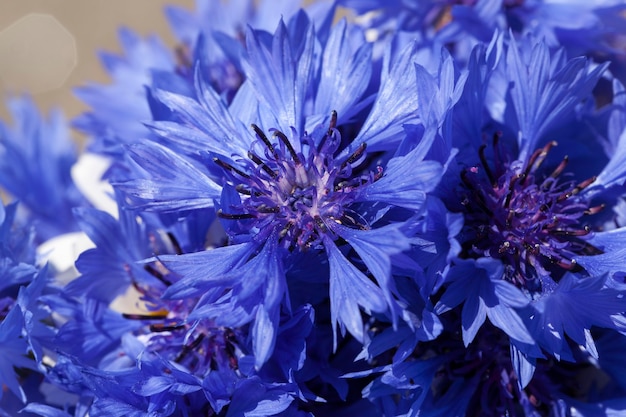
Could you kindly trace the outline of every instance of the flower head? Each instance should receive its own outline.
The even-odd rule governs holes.
[[[13,127],[0,123],[0,186],[14,198],[21,201],[19,215],[24,223],[36,225],[36,240],[40,243],[59,234],[77,230],[77,226],[73,219],[72,208],[88,204],[75,185],[71,175],[71,169],[76,160],[76,149],[60,110],[54,110],[47,119],[42,116],[32,100],[27,97],[13,98],[8,103],[15,123]]]
[[[265,357],[272,371],[256,370],[251,333],[257,328],[240,324],[249,322],[251,314],[240,306],[218,303],[224,298],[222,289],[207,291],[201,295],[174,299],[164,297],[165,292],[180,280],[180,276],[171,272],[160,261],[139,263],[146,253],[181,253],[188,248],[195,248],[193,227],[200,223],[194,215],[208,214],[201,210],[167,227],[149,213],[140,218],[123,211],[118,221],[106,213],[93,210],[76,210],[79,222],[97,246],[81,256],[77,266],[82,274],[68,285],[62,293],[43,297],[43,302],[56,313],[59,325],[53,344],[59,353],[54,364],[46,364],[48,377],[61,389],[81,396],[76,408],[84,407],[96,415],[112,409],[143,414],[152,408],[161,409],[164,416],[179,413],[224,413],[227,408],[242,407],[247,413],[262,406],[267,416],[282,411],[300,395],[291,378],[303,365],[306,338],[311,330],[312,310],[309,305],[294,310],[293,315],[279,315],[276,330],[284,338],[277,344],[281,357]],[[256,390],[253,399],[243,401],[249,390]],[[267,340],[267,335],[260,334],[258,340]],[[218,312],[214,315],[207,313],[206,309]]]
[[[510,416],[514,417],[545,416],[563,417],[577,414],[604,415],[604,409],[617,413],[624,411],[624,387],[609,367],[599,367],[596,361],[586,351],[576,351],[576,362],[557,361],[552,358],[536,359],[531,367],[524,367],[525,373],[519,373],[519,364],[527,362],[528,358],[511,345],[508,337],[494,326],[486,325],[481,329],[473,343],[468,346],[464,345],[455,331],[444,331],[436,340],[422,343],[415,348],[407,360],[373,370],[380,375],[363,390],[363,395],[393,410],[394,415],[418,415],[433,416],[453,415],[476,416]],[[598,341],[611,340],[617,347],[623,343],[623,335],[614,334],[601,337]],[[374,338],[371,345],[375,345],[382,334]],[[391,393],[395,394],[395,401],[390,401]],[[587,389],[588,384],[594,388]]]
[[[145,143],[130,149],[136,161],[145,169],[147,177],[117,184],[138,208],[166,211],[216,206],[232,245],[179,257],[158,257],[166,266],[184,277],[169,288],[165,295],[174,298],[198,296],[209,289],[225,295],[218,303],[249,312],[238,325],[254,320],[253,338],[257,368],[262,365],[273,349],[280,308],[290,306],[288,273],[299,256],[318,256],[324,261],[318,279],[329,284],[332,323],[344,333],[346,329],[359,340],[363,338],[361,311],[399,315],[392,282],[390,256],[408,249],[410,242],[402,233],[413,210],[420,210],[442,171],[440,163],[423,160],[429,144],[426,140],[407,155],[391,158],[383,168],[370,167],[366,148],[385,149],[400,141],[403,123],[413,117],[408,103],[396,104],[389,93],[405,87],[414,91],[414,79],[402,72],[412,68],[412,48],[392,64],[377,100],[359,135],[344,137],[340,131],[350,132],[350,120],[369,103],[362,97],[371,74],[369,45],[350,47],[354,34],[343,21],[332,29],[323,54],[315,54],[316,36],[305,14],[298,14],[290,24],[280,23],[269,45],[260,34],[250,29],[247,35],[246,81],[229,107],[197,72],[196,79],[198,102],[171,92],[157,91],[154,96],[169,107],[175,118],[154,125],[168,147]],[[213,265],[209,275],[198,273],[197,264]],[[345,59],[341,65],[328,54],[337,50]],[[346,90],[336,103],[331,100],[337,88]],[[159,167],[164,163],[178,168],[173,172],[165,172]],[[380,118],[387,102],[395,111]],[[206,305],[205,314],[215,314],[216,307]],[[322,71],[313,71],[320,64]]]
[[[507,45],[497,36],[487,48],[475,48],[469,63],[467,79],[459,100],[442,112],[420,116],[426,132],[433,115],[443,142],[459,149],[454,156],[459,165],[451,164],[438,191],[450,211],[462,213],[465,223],[456,237],[461,249],[451,255],[449,267],[441,269],[442,278],[428,296],[444,328],[436,340],[419,344],[410,352],[405,348],[403,329],[375,334],[368,348],[371,360],[390,360],[391,364],[371,371],[384,373],[364,393],[383,402],[390,386],[409,392],[394,403],[403,412],[471,414],[480,401],[497,415],[564,414],[568,406],[593,409],[595,398],[577,393],[569,386],[554,386],[564,373],[577,374],[594,367],[599,354],[593,329],[599,326],[617,333],[624,333],[624,287],[614,258],[623,255],[622,228],[604,232],[607,207],[624,182],[620,141],[613,139],[616,149],[608,159],[603,153],[581,155],[582,144],[603,143],[588,126],[597,119],[590,90],[607,66],[593,66],[581,59],[565,60],[561,52],[551,53],[543,43],[526,38],[519,44],[511,39]],[[395,341],[404,348],[391,358],[381,355],[381,346],[394,350],[389,341]],[[458,343],[459,368],[449,369],[454,349],[447,342]],[[616,112],[611,135],[615,139],[624,126]],[[436,353],[425,347],[431,344],[443,349]],[[589,166],[596,168],[595,175],[589,176]],[[560,152],[565,145],[570,157]],[[449,372],[444,382],[438,377]],[[453,404],[447,398],[461,398]]]

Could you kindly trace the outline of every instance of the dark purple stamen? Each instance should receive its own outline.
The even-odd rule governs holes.
[[[175,252],[177,255],[181,255],[183,252],[181,247],[177,239],[176,238],[173,233],[169,232],[167,232],[167,235],[173,247]]]
[[[596,180],[595,176],[578,183],[571,180],[563,180],[562,175],[569,161],[566,156],[544,180],[538,180],[538,170],[545,161],[551,149],[556,146],[556,142],[550,142],[533,153],[525,165],[503,159],[495,135],[494,140],[494,160],[491,166],[487,162],[484,145],[479,150],[481,165],[465,169],[460,176],[467,192],[463,202],[467,211],[466,218],[464,250],[467,257],[491,256],[501,259],[507,266],[506,278],[521,287],[534,291],[539,290],[534,278],[549,276],[557,281],[565,270],[576,271],[583,270],[574,260],[576,256],[602,253],[599,249],[590,244],[587,239],[592,232],[590,227],[582,223],[583,217],[596,214],[603,209],[603,205],[589,207],[588,200],[579,194]]]
[[[122,313],[122,316],[125,318],[135,320],[162,320],[166,318],[167,317],[167,313],[150,314],[146,314]]]
[[[169,325],[162,323],[156,323],[158,324],[153,324],[149,326],[150,331],[155,332],[169,332],[177,330],[185,329],[185,325],[179,324],[173,324]]]
[[[252,160],[255,164],[259,166],[267,173],[273,178],[275,178],[278,174],[275,172],[264,163],[257,155],[250,151],[249,150],[248,154],[248,158]]]
[[[283,132],[277,130],[275,131],[274,132],[274,136],[277,136],[287,148],[294,162],[299,165],[302,164],[302,163],[295,150],[289,140]]]
[[[178,363],[182,361],[186,356],[200,345],[204,339],[206,335],[204,334],[200,334],[197,338],[187,345],[183,345],[180,354],[176,357],[174,361]]]
[[[358,228],[367,228],[367,224],[361,224],[349,216],[348,206],[354,201],[361,189],[382,177],[382,168],[373,173],[365,172],[353,176],[365,159],[366,145],[362,144],[348,157],[339,161],[335,161],[335,154],[341,143],[340,135],[336,128],[337,114],[333,111],[327,133],[317,142],[305,132],[303,136],[295,140],[281,131],[272,129],[273,137],[278,139],[278,143],[272,143],[266,134],[256,125],[251,125],[256,137],[267,150],[260,156],[250,150],[247,154],[248,160],[242,159],[240,166],[235,167],[218,159],[216,161],[230,177],[232,184],[242,197],[241,207],[232,207],[233,214],[218,210],[217,216],[230,220],[253,220],[248,229],[261,234],[264,239],[275,233],[281,246],[291,251],[298,249],[305,251],[313,248],[322,249],[324,235],[336,240],[330,225],[337,223]]]
[[[220,208],[217,212],[217,216],[224,219],[231,220],[235,220],[252,219],[257,217],[254,214],[246,213],[235,214],[231,213],[224,213]]]
[[[250,176],[242,171],[223,161],[218,158],[213,158],[213,161],[221,167],[238,175],[244,178],[250,178]]]
[[[341,167],[342,169],[351,164],[357,161],[364,155],[366,149],[366,145],[367,144],[363,143],[342,163]]]
[[[167,286],[170,286],[171,284],[164,276],[164,275],[151,265],[150,264],[146,264],[145,266],[144,264],[144,270],[154,277]]]
[[[265,134],[256,124],[252,124],[251,126],[257,135],[275,158],[277,159],[279,158],[277,153],[274,147],[269,140]]]

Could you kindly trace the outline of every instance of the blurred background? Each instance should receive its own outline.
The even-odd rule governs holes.
[[[108,79],[97,57],[97,50],[120,51],[116,30],[121,26],[128,26],[141,35],[158,34],[167,45],[174,46],[174,40],[163,14],[163,5],[176,4],[192,9],[195,0],[0,0],[0,88],[3,100],[10,94],[30,93],[44,112],[55,105],[61,107],[67,117],[72,118],[86,108],[72,93],[72,88],[93,81],[106,83]],[[6,120],[6,111],[1,105],[0,116]]]

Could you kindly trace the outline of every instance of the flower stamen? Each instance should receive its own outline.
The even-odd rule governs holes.
[[[218,217],[229,220],[237,220],[252,219],[257,217],[253,214],[249,213],[242,213],[238,214],[230,213],[225,213],[220,209],[218,209],[217,213],[216,213]]]
[[[249,179],[250,177],[249,175],[240,170],[228,163],[223,161],[216,157],[215,158],[214,156],[213,161],[222,168],[237,174],[238,175],[244,178]]]
[[[537,170],[545,161],[551,149],[558,144],[553,140],[533,153],[523,167],[518,161],[502,164],[498,150],[494,148],[494,155],[498,155],[493,166],[488,165],[484,146],[479,147],[479,155],[482,167],[469,167],[461,172],[462,183],[469,192],[462,201],[467,211],[467,222],[464,230],[468,239],[464,244],[466,256],[472,257],[491,256],[501,259],[507,266],[506,278],[517,285],[537,292],[537,283],[530,284],[538,276],[550,275],[554,280],[558,280],[564,271],[578,271],[583,269],[573,260],[576,256],[602,253],[586,240],[593,232],[590,226],[581,224],[581,216],[597,214],[603,209],[604,205],[589,207],[587,200],[579,194],[596,181],[596,176],[577,183],[560,179],[569,161],[566,156],[550,174],[541,181],[537,181]],[[498,143],[495,135],[494,144]]]
[[[279,156],[274,147],[269,140],[265,134],[256,124],[252,124],[251,126],[254,131],[271,153],[272,155],[275,159],[279,159]]]
[[[278,130],[275,130],[273,134],[278,137],[287,148],[295,164],[299,165],[303,164],[302,163],[291,143],[284,133]]]
[[[215,160],[229,175],[241,197],[241,206],[233,209],[234,213],[217,212],[218,217],[231,220],[256,219],[247,229],[259,234],[259,239],[265,239],[275,233],[284,249],[292,251],[297,248],[303,251],[322,248],[326,236],[330,235],[331,241],[336,239],[333,230],[326,225],[338,218],[349,226],[360,229],[367,227],[348,215],[349,207],[362,188],[382,177],[382,169],[378,168],[375,173],[353,175],[353,171],[364,161],[367,146],[363,143],[351,154],[341,161],[335,161],[335,154],[341,143],[340,135],[336,128],[337,114],[333,111],[327,132],[316,145],[314,138],[305,133],[300,139],[300,146],[280,130],[272,129],[273,137],[278,139],[278,143],[272,143],[266,134],[256,125],[251,125],[256,137],[268,151],[261,156],[250,151],[246,152],[250,162],[243,159],[238,169],[223,161]]]

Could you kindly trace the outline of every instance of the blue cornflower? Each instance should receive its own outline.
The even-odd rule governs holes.
[[[613,301],[586,322],[619,328],[623,326],[619,318],[608,318],[623,311],[622,302],[600,275],[615,272],[608,268],[585,268],[584,264],[601,261],[594,255],[618,249],[594,242],[594,216],[604,209],[603,201],[615,191],[614,186],[624,181],[624,170],[610,163],[595,176],[579,178],[588,170],[574,171],[577,154],[558,160],[552,156],[557,142],[552,140],[560,129],[574,138],[560,136],[558,141],[578,145],[577,137],[565,128],[574,125],[583,126],[579,120],[593,117],[588,106],[583,104],[606,66],[591,67],[583,57],[566,62],[559,53],[552,56],[543,42],[524,41],[520,47],[512,40],[506,51],[506,57],[498,63],[494,58],[500,49],[497,38],[484,58],[474,57],[470,63],[470,73],[477,70],[484,78],[469,76],[467,88],[484,93],[475,95],[470,89],[460,102],[460,106],[485,106],[491,117],[478,122],[460,114],[456,122],[465,126],[454,139],[465,157],[458,172],[462,184],[456,191],[462,196],[460,202],[456,194],[444,198],[452,210],[461,209],[465,217],[465,226],[458,238],[463,248],[459,267],[472,269],[489,277],[488,292],[497,294],[496,307],[509,306],[508,314],[536,321],[539,307],[566,287],[566,272],[580,274],[598,282],[598,297]],[[440,301],[440,312],[466,301],[464,311],[470,309],[484,316],[484,307],[478,309],[468,292],[468,280],[454,274],[449,280],[450,284]],[[495,322],[491,321],[518,341],[531,342],[529,334],[519,319]],[[473,135],[487,126],[492,130],[492,140],[481,143]],[[477,330],[479,316],[466,316],[463,330]],[[487,96],[484,83],[504,87],[497,97]],[[544,348],[544,326],[533,326],[535,339]],[[601,153],[591,166],[599,166],[607,158]],[[554,321],[553,325],[562,338],[563,327]],[[569,336],[585,345],[585,340],[568,332]],[[580,128],[582,133],[593,139],[592,131]],[[567,353],[550,350],[556,356]],[[486,303],[487,292],[479,297]],[[468,333],[466,343],[473,339]],[[496,69],[490,74],[489,66]]]
[[[368,371],[382,374],[364,389],[363,394],[386,410],[388,415],[446,416],[450,415],[479,416],[483,415],[521,417],[531,416],[620,415],[624,410],[624,389],[623,382],[610,367],[600,366],[596,360],[583,350],[576,351],[576,362],[558,361],[550,358],[537,360],[533,378],[522,388],[518,381],[520,377],[516,368],[516,361],[523,360],[516,352],[512,352],[509,338],[500,330],[490,325],[481,328],[473,343],[466,347],[455,330],[445,331],[434,341],[421,343],[412,351],[410,359]],[[623,346],[624,335],[614,333],[597,337],[599,346],[604,354],[611,343],[615,346]],[[614,357],[607,359],[617,365],[622,361]],[[350,376],[362,376],[357,373]]]
[[[77,150],[61,113],[57,110],[52,112],[47,120],[40,114],[31,98],[21,97],[8,100],[7,105],[15,122],[12,128],[0,122],[0,186],[14,198],[20,200],[21,222],[35,226],[36,239],[39,243],[60,234],[78,230],[73,218],[72,208],[88,204],[74,183],[71,174],[71,169],[77,158]]]
[[[423,160],[428,144],[416,147],[408,155],[391,158],[383,167],[368,168],[366,150],[388,149],[401,141],[404,134],[401,123],[412,120],[411,100],[397,102],[394,92],[409,96],[415,85],[411,72],[412,47],[390,64],[371,112],[355,139],[344,138],[340,131],[368,102],[362,97],[371,74],[370,47],[366,43],[353,50],[353,34],[343,22],[333,27],[323,53],[315,53],[316,35],[304,14],[300,14],[287,24],[280,23],[269,44],[259,32],[247,30],[246,80],[229,107],[198,73],[195,83],[198,101],[171,92],[157,91],[153,95],[171,110],[175,120],[155,123],[155,130],[176,149],[183,149],[182,155],[154,143],[131,147],[130,152],[149,177],[116,185],[134,199],[135,207],[169,211],[215,206],[230,238],[230,246],[183,256],[165,256],[158,259],[184,277],[165,293],[174,298],[197,296],[209,290],[224,294],[220,303],[229,309],[240,308],[254,315],[253,339],[257,367],[261,366],[272,352],[281,305],[290,306],[285,277],[298,257],[321,256],[320,280],[329,282],[332,323],[361,340],[363,335],[360,307],[367,312],[398,314],[390,276],[390,256],[409,248],[410,242],[402,232],[408,218],[422,207],[427,193],[434,189],[443,169],[439,163]],[[357,265],[362,262],[368,268],[377,285]],[[360,259],[356,264],[348,250],[354,250]],[[216,306],[207,306],[207,314],[216,314]],[[164,164],[174,169],[162,170]]]
[[[609,392],[597,395],[568,384],[587,371],[601,376],[605,371],[597,364],[602,351],[595,343],[598,327],[621,339],[626,329],[622,258],[624,241],[622,228],[610,229],[608,206],[623,194],[624,170],[621,140],[624,127],[622,85],[615,81],[616,104],[597,114],[591,94],[606,65],[595,66],[583,57],[567,61],[562,50],[551,54],[545,42],[524,38],[519,42],[497,35],[489,46],[478,46],[470,57],[467,77],[460,99],[449,106],[419,106],[423,133],[431,126],[441,127],[430,153],[443,161],[450,154],[454,156],[437,191],[450,212],[463,214],[463,227],[447,224],[448,238],[447,264],[435,264],[440,274],[428,280],[428,270],[415,274],[416,282],[425,283],[431,292],[411,299],[420,307],[432,302],[442,326],[436,340],[416,343],[405,328],[379,330],[375,328],[362,356],[381,366],[351,376],[381,374],[362,393],[398,415],[473,415],[488,409],[496,415],[569,415],[571,410],[600,410],[604,401],[609,401],[611,408],[622,409],[619,398],[625,394],[617,378],[611,379]],[[432,76],[422,71],[418,83],[419,91],[432,91]],[[554,154],[565,146],[570,157]],[[608,141],[598,136],[597,131],[607,132]],[[601,150],[605,148],[612,149],[609,157]]]
[[[394,36],[399,32],[407,32],[427,43],[449,46],[457,59],[466,60],[473,46],[480,42],[488,43],[495,30],[504,32],[511,31],[517,35],[531,34],[543,39],[551,48],[565,48],[570,56],[585,54],[604,60],[613,60],[616,71],[623,75],[623,51],[619,43],[624,34],[624,15],[625,5],[620,0],[608,0],[589,2],[583,1],[521,0],[461,0],[431,1],[411,0],[367,1],[341,0],[339,3],[357,12],[357,19],[378,39]]]
[[[121,211],[119,220],[106,213],[91,209],[76,210],[78,222],[96,246],[79,257],[77,267],[82,274],[67,285],[62,293],[45,296],[42,300],[56,315],[60,325],[53,344],[57,357],[54,366],[48,365],[47,376],[58,388],[81,396],[78,402],[66,404],[71,408],[88,410],[90,415],[101,415],[112,410],[139,415],[159,409],[163,416],[208,413],[238,415],[256,412],[266,415],[278,414],[304,397],[292,377],[304,366],[307,337],[312,329],[313,311],[309,305],[294,309],[291,315],[281,315],[276,329],[281,338],[277,343],[275,356],[265,360],[267,366],[256,372],[252,346],[251,327],[238,325],[249,320],[249,313],[240,308],[219,304],[222,291],[208,291],[200,296],[169,299],[163,297],[164,292],[180,279],[159,262],[137,263],[148,254],[181,253],[202,248],[211,222],[203,221],[212,216],[204,210],[198,210],[174,221],[166,226],[153,213],[139,217],[130,211]],[[27,408],[43,415],[60,411],[36,404]],[[220,313],[214,318],[207,317],[199,306],[202,299],[204,309],[215,307]]]

